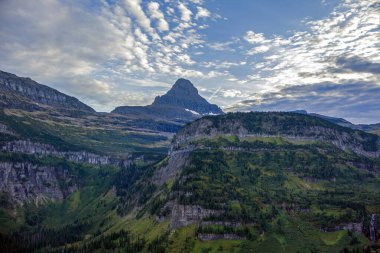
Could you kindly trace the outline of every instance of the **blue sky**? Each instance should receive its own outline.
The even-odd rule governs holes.
[[[22,76],[26,76],[77,97],[99,111],[109,111],[119,105],[142,105],[151,103],[155,96],[162,94],[180,77],[190,79],[204,97],[221,106],[227,111],[272,110],[280,111],[302,109],[331,116],[343,117],[355,123],[371,123],[380,122],[380,7],[378,0],[169,0],[37,0],[33,1],[13,0],[1,0],[0,5],[0,69]]]

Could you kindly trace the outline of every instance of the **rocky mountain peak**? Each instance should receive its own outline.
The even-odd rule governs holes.
[[[179,78],[168,92],[167,94],[177,95],[178,96],[185,95],[196,96],[198,95],[198,91],[190,81],[186,79],[180,78],[180,80]]]
[[[223,112],[217,105],[209,103],[206,99],[199,95],[197,88],[187,79],[179,78],[174,84],[170,90],[165,94],[161,96],[157,96],[152,104],[147,106],[123,106],[115,108],[112,112],[118,114],[133,115],[146,117],[161,118],[173,120],[187,121],[191,121],[204,115],[208,115],[223,114]]]
[[[204,114],[219,114],[223,113],[221,109],[216,105],[211,104],[205,99],[199,95],[198,91],[190,81],[182,78],[179,78],[175,83],[169,91],[165,94],[161,96],[156,97],[154,102],[153,102],[152,106],[172,106],[183,109],[192,111],[201,115]]]

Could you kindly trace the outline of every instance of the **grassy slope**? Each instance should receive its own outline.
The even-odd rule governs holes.
[[[183,199],[185,203],[198,203],[204,206],[213,201],[217,195],[218,200],[229,205],[239,203],[240,208],[254,212],[251,222],[258,222],[256,218],[265,217],[266,229],[258,228],[257,237],[253,240],[220,240],[203,242],[196,238],[197,226],[193,225],[176,230],[168,238],[167,252],[313,252],[317,250],[324,252],[338,252],[344,248],[360,248],[369,242],[363,235],[350,235],[345,231],[323,232],[318,228],[327,224],[337,224],[348,221],[355,221],[362,210],[356,210],[349,205],[362,204],[367,212],[379,211],[376,201],[379,197],[379,179],[355,168],[345,168],[338,166],[341,161],[335,157],[345,159],[353,154],[339,153],[333,157],[315,156],[313,146],[318,144],[292,144],[283,139],[273,138],[248,140],[253,146],[273,144],[285,147],[288,153],[280,152],[266,158],[264,153],[245,155],[237,152],[201,151],[193,153],[193,163],[196,169],[188,168],[184,170],[184,176],[190,173],[198,180],[186,180],[181,189],[192,188],[197,197],[193,200]],[[43,223],[44,226],[57,228],[71,223],[76,220],[88,221],[92,224],[85,234],[89,241],[96,239],[98,233],[109,234],[122,230],[127,230],[137,237],[144,237],[148,244],[169,230],[169,220],[159,223],[147,211],[141,218],[136,218],[137,212],[133,211],[124,217],[117,215],[115,209],[118,200],[110,189],[97,186],[95,180],[86,187],[75,193],[62,203],[49,206],[47,218]],[[286,159],[292,156],[296,157],[295,164],[322,166],[311,162],[322,158],[333,159],[328,165],[333,165],[334,173],[327,180],[319,178],[319,174],[303,166],[297,173],[282,166],[289,165]],[[278,206],[285,202],[309,208],[310,212],[286,211]],[[238,141],[229,137],[224,140],[216,139],[210,141],[225,145],[238,145]],[[236,219],[246,219],[241,212],[236,213],[231,209],[225,209]],[[259,176],[252,181],[246,170],[260,171]],[[334,191],[336,195],[332,196],[325,193]],[[333,175],[341,177],[332,182]],[[275,215],[271,213],[273,207],[277,210]],[[318,179],[312,182],[305,177]],[[292,148],[296,150],[293,154]]]
[[[7,125],[9,129],[18,135],[7,138],[20,139],[28,139],[53,145],[58,149],[75,151],[76,150],[84,150],[91,151],[96,153],[117,156],[121,156],[131,152],[153,153],[164,154],[167,152],[169,141],[167,137],[162,135],[148,133],[142,131],[138,132],[123,129],[122,127],[112,126],[112,122],[107,122],[111,125],[105,126],[98,126],[94,121],[92,125],[85,123],[80,124],[81,119],[65,119],[59,120],[48,115],[33,115],[35,114],[16,111],[9,111],[5,112],[0,112],[0,123]]]
[[[196,225],[182,228],[170,234],[168,238],[162,239],[168,252],[314,252],[338,252],[345,247],[358,249],[369,241],[362,235],[350,235],[344,231],[326,233],[321,231],[318,227],[348,221],[357,220],[364,213],[380,212],[380,207],[376,201],[380,196],[380,188],[378,172],[360,170],[354,166],[347,165],[344,161],[358,162],[373,165],[376,171],[379,161],[360,158],[352,154],[336,150],[334,147],[314,142],[290,142],[281,138],[249,138],[240,140],[230,135],[225,138],[202,141],[202,145],[219,146],[247,146],[277,150],[245,153],[222,151],[198,151],[193,153],[193,166],[184,169],[183,176],[192,175],[193,179],[185,181],[181,186],[175,182],[168,184],[170,190],[191,189],[197,198],[193,199],[183,199],[183,203],[195,203],[203,205],[226,203],[228,207],[226,211],[237,219],[248,219],[242,215],[242,210],[248,210],[252,217],[248,217],[253,222],[263,219],[266,223],[266,229],[257,228],[258,235],[254,240],[242,241],[219,240],[207,242],[202,242],[196,238],[197,229]],[[73,169],[79,173],[84,185],[61,203],[52,203],[35,211],[42,217],[39,225],[44,228],[53,228],[58,231],[63,230],[68,226],[78,224],[86,224],[85,229],[80,231],[81,241],[70,243],[65,246],[79,246],[100,238],[100,234],[107,235],[123,230],[129,230],[134,237],[144,237],[147,241],[144,251],[149,253],[148,244],[163,235],[169,228],[169,220],[160,223],[156,222],[155,217],[147,211],[139,218],[135,218],[140,212],[134,210],[125,216],[119,216],[116,211],[119,201],[113,188],[114,178],[118,176],[118,168],[101,168],[74,165]],[[62,125],[57,125],[44,122],[35,122],[25,117],[15,120],[13,127],[17,125],[33,138],[59,143],[70,148],[105,147],[104,153],[113,152],[117,149],[128,150],[131,140],[135,148],[137,143],[143,146],[150,143],[149,139],[131,139],[121,136],[115,131],[110,134],[105,130],[91,130]],[[311,211],[305,213],[281,210],[280,205],[285,202],[294,204]],[[11,224],[4,228],[17,227],[22,224],[23,216],[16,220],[19,225]],[[40,130],[34,126],[42,126],[42,136],[29,133]],[[37,226],[29,226],[26,231],[35,231]],[[353,238],[357,238],[357,243],[350,245]],[[278,211],[275,215],[271,213],[273,207]],[[325,149],[325,153],[319,153],[318,149]],[[125,144],[118,146],[121,139]],[[0,213],[0,220],[5,215]],[[55,161],[40,161],[50,163]],[[95,144],[98,140],[99,146]]]
[[[252,242],[244,242],[238,248],[245,247],[246,253],[250,249],[254,249],[258,252],[311,252],[316,249],[326,252],[336,252],[345,248],[361,248],[361,245],[368,244],[368,240],[361,235],[348,235],[346,231],[330,232],[320,232],[319,227],[332,226],[347,222],[359,221],[364,215],[368,220],[368,213],[379,212],[379,207],[377,201],[380,197],[379,161],[360,158],[352,154],[343,152],[329,145],[318,143],[292,143],[280,138],[255,138],[245,139],[248,143],[242,143],[235,138],[229,137],[198,141],[203,146],[222,147],[239,146],[268,149],[265,151],[255,151],[248,154],[244,152],[212,151],[197,151],[193,153],[192,165],[185,169],[183,173],[184,178],[190,178],[178,185],[176,190],[193,192],[193,197],[182,198],[183,204],[199,204],[207,207],[214,208],[223,203],[232,206],[231,199],[238,203],[242,210],[250,210],[249,214],[257,214],[247,218],[241,211],[237,213],[232,209],[224,208],[227,214],[222,219],[228,220],[232,217],[241,221],[254,222],[262,216],[268,222],[264,233]],[[225,243],[236,246],[237,242],[231,241],[200,242],[195,239],[194,249],[199,250],[199,247],[211,248],[211,252],[217,252],[218,248],[225,248],[230,246],[220,247],[220,243]],[[360,162],[371,166],[375,164],[376,173],[359,169],[349,164],[352,162]],[[288,211],[280,209],[282,203],[297,206]],[[277,215],[271,214],[272,207],[278,211]],[[270,151],[271,144],[275,144],[275,150]],[[185,229],[185,234],[195,233]],[[351,245],[351,240],[358,241]],[[236,252],[228,248],[228,252]],[[320,153],[318,149],[326,150]],[[183,239],[181,245],[187,240]],[[280,226],[278,220],[282,221]]]

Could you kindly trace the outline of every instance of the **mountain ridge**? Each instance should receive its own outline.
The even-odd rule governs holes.
[[[321,118],[326,120],[330,122],[341,126],[348,127],[352,129],[363,130],[363,131],[372,132],[376,133],[376,132],[380,133],[380,123],[370,124],[355,124],[343,118],[328,116],[316,113],[310,113],[305,110],[295,110],[290,112],[309,115]]]
[[[14,74],[2,71],[0,71],[0,102],[3,108],[13,108],[27,110],[43,110],[45,106],[49,106],[55,109],[62,110],[74,110],[92,113],[96,111],[89,106],[81,102],[76,98],[65,94],[48,86],[38,83],[30,78],[20,77]]]

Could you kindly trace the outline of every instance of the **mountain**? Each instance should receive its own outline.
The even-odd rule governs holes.
[[[362,124],[356,125],[359,127],[357,128],[367,132],[373,133],[379,135],[380,135],[380,123],[376,124]]]
[[[105,154],[80,155],[80,150],[90,153],[89,146],[76,149],[66,142],[72,139],[60,139],[53,131],[39,133],[39,127],[33,128],[34,122],[5,115],[2,139],[6,144],[0,154],[0,187],[6,182],[8,188],[0,193],[0,252],[166,252],[170,253],[193,252],[332,252],[377,252],[379,233],[378,225],[380,190],[380,136],[340,126],[320,118],[300,113],[251,112],[247,113],[231,113],[215,116],[205,116],[183,127],[173,138],[168,155],[151,162],[143,162],[137,156],[121,166]],[[81,140],[101,140],[112,133],[96,132]],[[116,149],[108,149],[110,156],[129,142],[118,143],[124,139],[114,135]],[[15,141],[30,132],[35,138],[29,142]],[[144,143],[152,148],[158,144],[145,138]],[[139,154],[148,154],[147,149]]]
[[[220,252],[376,252],[379,246],[380,184],[380,136],[359,130],[376,131],[376,125],[355,129],[345,120],[299,111],[291,113],[279,112],[223,113],[217,106],[211,105],[199,95],[195,87],[187,80],[179,79],[168,93],[155,99],[152,105],[144,107],[127,107],[126,114],[94,112],[79,101],[28,79],[2,73],[0,127],[0,252],[141,252],[145,253]]]
[[[76,98],[69,96],[49,87],[38,83],[29,78],[19,77],[13,74],[1,71],[0,72],[0,106],[4,108],[13,108],[27,110],[46,110],[50,108],[67,111],[71,111],[96,112],[92,108],[81,102]]]
[[[138,115],[139,117],[144,116],[150,118],[163,118],[173,120],[191,121],[205,115],[222,114],[223,112],[217,105],[211,104],[198,94],[198,91],[190,81],[185,79],[178,79],[169,91],[164,95],[156,97],[153,103],[147,106],[123,106],[115,108],[112,112],[113,113],[128,115]]]
[[[345,119],[335,117],[327,116],[315,113],[308,113],[307,111],[303,110],[297,110],[293,111],[290,112],[292,112],[302,114],[306,114],[324,119],[330,122],[341,126],[348,127],[354,129],[362,130],[367,132],[374,133],[379,135],[380,133],[380,124],[354,124]]]

